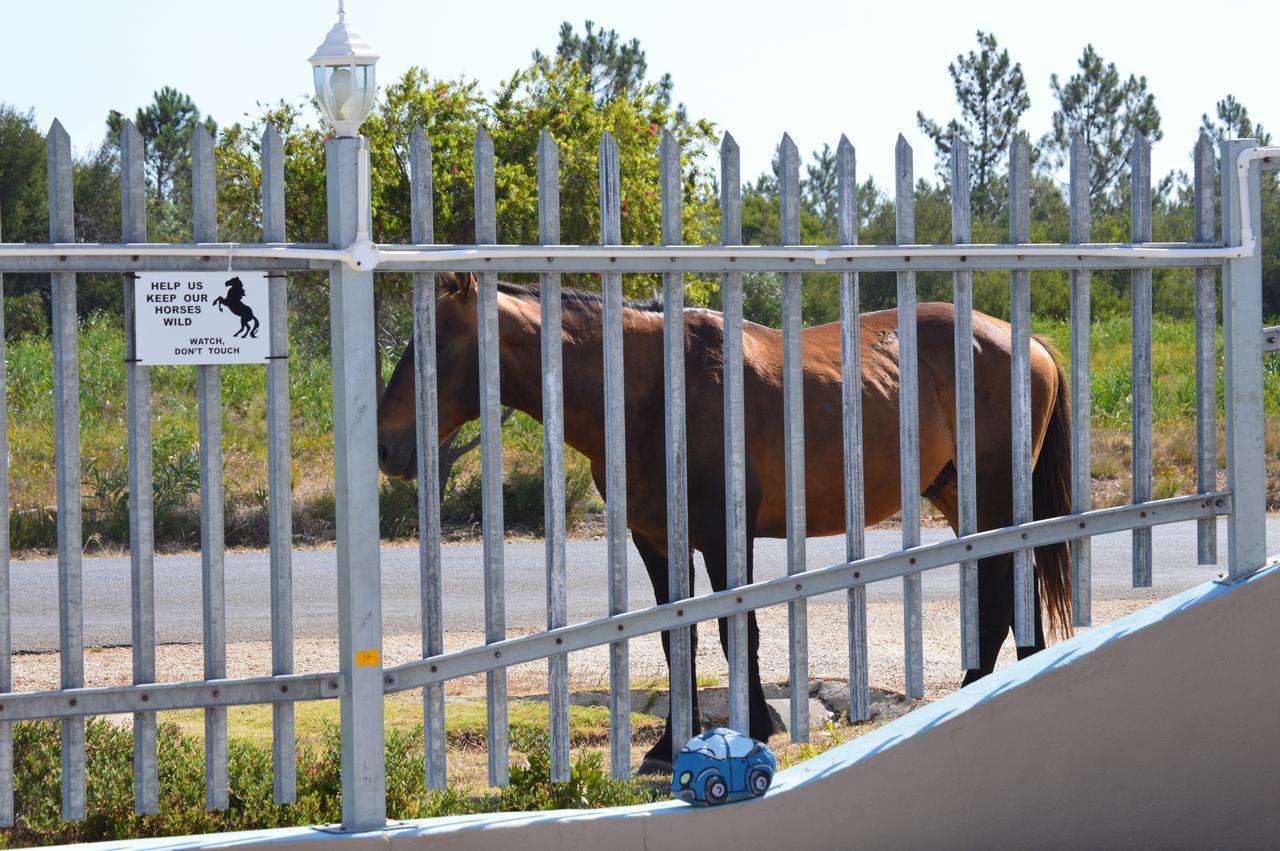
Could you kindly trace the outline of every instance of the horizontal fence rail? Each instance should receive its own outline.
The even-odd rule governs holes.
[[[344,691],[343,679],[339,673],[320,673],[237,679],[200,681],[112,687],[67,689],[39,692],[22,692],[0,695],[0,720],[11,721],[51,718],[73,718],[131,712],[135,713],[246,705],[287,703],[340,697]]]
[[[482,127],[474,140],[475,245],[434,244],[431,140],[417,127],[410,140],[411,245],[372,244],[368,141],[343,137],[327,142],[330,244],[285,242],[283,144],[273,127],[263,133],[262,243],[218,242],[213,139],[199,129],[192,141],[193,244],[148,243],[142,137],[130,122],[121,136],[122,243],[75,243],[69,138],[56,122],[48,137],[50,244],[0,244],[0,273],[50,273],[55,380],[60,690],[0,694],[0,826],[13,824],[11,723],[39,719],[60,720],[63,817],[86,818],[84,717],[133,712],[135,810],[159,810],[156,712],[191,708],[205,711],[206,804],[212,811],[229,806],[227,706],[272,705],[274,800],[296,799],[294,702],[338,698],[341,706],[343,827],[364,830],[385,826],[385,694],[423,688],[425,781],[430,790],[447,787],[444,684],[462,677],[485,674],[489,782],[509,782],[508,668],[546,661],[551,780],[571,779],[568,653],[609,647],[610,768],[618,779],[632,775],[630,641],[644,635],[666,634],[673,750],[701,728],[695,672],[697,625],[724,618],[731,726],[748,731],[752,687],[758,687],[756,610],[787,605],[791,738],[808,740],[808,599],[843,591],[849,641],[850,721],[870,717],[866,585],[902,579],[905,694],[925,696],[923,571],[960,565],[961,665],[970,674],[985,664],[979,621],[979,561],[1007,557],[1017,647],[1043,646],[1033,550],[1070,542],[1074,625],[1091,623],[1091,537],[1131,530],[1134,587],[1151,584],[1151,527],[1196,521],[1200,562],[1216,562],[1216,517],[1227,516],[1231,579],[1260,568],[1264,546],[1261,353],[1280,350],[1280,328],[1260,328],[1259,173],[1279,169],[1280,150],[1238,141],[1221,146],[1221,232],[1215,227],[1214,150],[1204,135],[1195,149],[1194,241],[1152,243],[1149,145],[1138,138],[1130,151],[1131,243],[1090,243],[1089,160],[1084,139],[1073,140],[1070,161],[1070,244],[1031,243],[1028,152],[1020,137],[1009,148],[1009,243],[974,244],[967,149],[956,140],[950,176],[951,245],[917,245],[913,152],[901,136],[895,154],[895,245],[860,245],[854,147],[842,136],[837,151],[837,245],[801,245],[799,151],[788,135],[779,147],[779,246],[743,246],[739,148],[727,133],[720,149],[721,245],[682,245],[682,149],[672,132],[659,145],[662,245],[623,245],[625,208],[618,144],[604,133],[598,157],[600,245],[561,245],[559,149],[548,130],[538,144],[538,245],[500,245],[493,142]],[[269,272],[271,357],[266,365],[271,561],[271,676],[227,679],[221,385],[217,365],[198,368],[204,680],[156,684],[151,447],[151,367],[137,362],[132,292],[139,272],[251,269]],[[600,460],[607,513],[607,617],[569,624],[565,543],[565,446],[572,423],[567,381],[580,381],[560,335],[541,333],[539,409],[543,430],[547,630],[508,639],[504,559],[502,421],[505,392],[501,273],[538,274],[540,321],[561,326],[561,273],[600,275]],[[82,614],[76,275],[84,272],[123,273],[128,388],[133,685],[85,688]],[[333,368],[340,670],[294,674],[286,272],[329,272]],[[380,592],[373,273],[412,273],[422,658],[384,668]],[[484,644],[446,653],[441,559],[439,426],[442,408],[434,274],[438,271],[479,273],[475,291],[482,495]],[[645,610],[628,602],[628,482],[647,481],[632,452],[638,429],[628,419],[632,347],[623,275],[662,274],[663,489],[638,492],[660,502],[666,525],[657,557],[669,574]],[[1197,494],[1152,500],[1152,274],[1163,267],[1195,270]],[[782,272],[778,422],[787,576],[752,582],[753,469],[745,357],[742,272]],[[1133,505],[1091,509],[1090,272],[1127,270],[1133,297]],[[808,559],[806,428],[823,417],[806,399],[803,276],[818,272],[839,280],[841,400],[827,410],[840,419],[839,493],[844,497],[845,562],[810,570]],[[724,520],[710,549],[723,552],[725,575],[712,592],[694,597],[695,520],[708,489],[693,479],[695,412],[684,291],[686,274],[721,275],[724,321],[722,391]],[[1059,387],[1074,407],[1068,515],[1034,519],[1032,275],[1037,269],[1070,271],[1071,387]],[[900,550],[866,558],[870,437],[863,434],[861,272],[896,272],[895,395]],[[924,362],[927,339],[917,335],[917,272],[951,272],[955,337],[944,342],[956,388],[942,409],[955,418],[954,540],[920,546],[920,499],[937,500],[922,464],[923,401],[937,379]],[[1012,336],[1001,421],[1012,441],[1002,449],[998,523],[984,517],[984,411],[972,272],[1008,272]],[[1227,487],[1217,484],[1217,270],[1223,270]],[[6,537],[0,537],[0,688],[12,688]],[[4,425],[3,369],[0,363],[0,431]]]
[[[809,571],[800,576],[787,576],[532,635],[386,668],[385,692],[392,693],[570,652],[612,643],[622,636],[630,638],[798,600],[1029,547],[1037,547],[1068,541],[1083,534],[1097,535],[1231,514],[1233,502],[1230,493],[1192,495],[1041,520],[847,563]]]
[[[1001,244],[867,246],[660,246],[616,245],[607,247],[576,245],[534,247],[509,245],[381,245],[376,271],[563,272],[600,272],[604,263],[610,272],[730,273],[752,271],[794,272],[851,271],[928,271],[1074,269],[1219,266],[1241,256],[1241,247],[1216,243],[1159,243],[1057,244],[1037,243],[1021,245]],[[0,245],[0,273],[166,271],[223,271],[228,265],[273,271],[327,271],[334,262],[345,263],[351,258],[350,250],[308,245],[154,244],[6,244]]]

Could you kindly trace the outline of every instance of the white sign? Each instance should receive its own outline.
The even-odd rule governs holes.
[[[136,359],[144,365],[264,363],[269,357],[269,299],[266,273],[237,271],[217,273],[138,273],[135,289],[135,309],[137,336]]]

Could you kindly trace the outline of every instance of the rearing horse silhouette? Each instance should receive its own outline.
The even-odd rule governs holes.
[[[663,320],[660,303],[629,303],[623,315],[628,525],[660,604],[668,601]],[[714,590],[727,587],[723,415],[723,318],[718,312],[690,309],[685,312],[689,541],[702,554]],[[747,579],[752,579],[751,542],[757,537],[785,537],[782,332],[744,322],[744,375],[748,544]],[[822,536],[844,533],[844,509],[840,325],[835,322],[803,331],[803,383],[807,535]],[[1012,520],[1011,331],[1007,322],[975,312],[973,318],[978,530],[1009,526]],[[958,528],[954,362],[954,311],[950,304],[925,303],[917,310],[921,493]],[[860,316],[866,523],[888,519],[900,509],[897,311],[881,311]],[[602,304],[599,295],[564,290],[562,320],[565,440],[590,460],[597,489],[605,493],[602,330]],[[439,275],[436,333],[440,442],[479,414],[476,284],[473,275]],[[1061,367],[1047,344],[1036,339],[1030,349],[1035,518],[1056,516],[1070,512],[1070,396]],[[543,331],[537,288],[498,284],[501,403],[542,419],[540,336]],[[385,474],[410,479],[416,474],[414,353],[411,345],[402,357],[378,405],[379,463]],[[1013,556],[1006,554],[979,561],[979,668],[965,673],[966,684],[991,672],[1014,621]],[[1041,599],[1052,631],[1070,632],[1070,559],[1066,544],[1037,548],[1036,647],[1018,649],[1019,659],[1045,646]],[[764,741],[775,731],[760,681],[758,626],[753,612],[748,619],[749,734]],[[640,772],[670,770],[672,747],[669,716],[665,735],[648,753]],[[701,723],[696,688],[692,715],[696,732]],[[720,639],[727,652],[728,622],[720,619]]]
[[[240,319],[240,328],[232,335],[233,337],[256,338],[259,325],[259,321],[249,306],[243,302],[246,292],[243,284],[238,276],[227,281],[225,285],[228,289],[227,295],[216,297],[213,303],[221,312],[224,306]]]

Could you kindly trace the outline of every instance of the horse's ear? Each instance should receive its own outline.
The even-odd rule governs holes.
[[[455,272],[451,273],[438,273],[436,277],[437,290],[443,294],[459,294],[465,296],[471,296],[475,294],[477,287],[476,277],[470,272]]]

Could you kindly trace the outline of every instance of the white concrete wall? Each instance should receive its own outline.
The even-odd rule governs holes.
[[[241,835],[232,842],[413,849],[661,849],[695,847],[744,849],[858,848],[1229,848],[1280,847],[1280,569],[1270,569],[1235,587],[1206,584],[1113,624],[1091,630],[780,775],[764,800],[700,811],[675,802],[610,811],[494,815],[420,822],[376,836],[339,838],[304,830]]]

